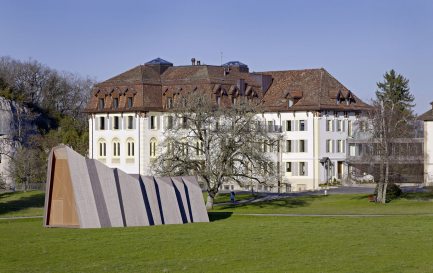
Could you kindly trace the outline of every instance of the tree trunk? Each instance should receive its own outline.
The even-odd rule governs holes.
[[[387,187],[389,180],[389,163],[390,162],[386,161],[385,166],[385,173],[384,177],[383,192],[382,203],[386,203],[386,195]]]
[[[212,196],[212,195],[208,193],[206,205],[206,209],[209,210],[211,210],[213,208],[214,200],[214,196]]]

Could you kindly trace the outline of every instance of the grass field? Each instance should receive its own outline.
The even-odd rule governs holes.
[[[258,205],[240,206],[235,208],[223,207],[210,213],[211,223],[204,223],[128,228],[84,229],[43,228],[41,219],[0,220],[0,272],[210,272],[433,272],[433,217],[425,215],[395,216],[396,213],[433,213],[433,203],[428,195],[415,195],[383,205],[370,204],[363,195],[333,195],[335,196],[308,198],[292,198],[299,201],[273,201]],[[0,196],[0,217],[6,215],[23,215],[27,212],[34,213],[28,194],[38,197],[40,192]],[[305,213],[342,214],[359,211],[377,214],[384,212],[391,215],[382,217],[369,216],[351,217],[302,217],[246,216],[236,214],[248,212],[267,213],[276,208],[279,213]],[[22,198],[31,204],[22,210],[5,202],[6,198],[15,204]],[[14,208],[13,212],[7,213],[8,208]]]

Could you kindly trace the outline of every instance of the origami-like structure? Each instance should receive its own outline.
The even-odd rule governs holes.
[[[96,160],[86,158],[63,144],[52,149],[48,163],[44,221],[44,227],[72,227],[89,228],[112,227],[141,226],[168,224],[177,224],[197,222],[209,222],[208,216],[204,203],[202,192],[195,177],[190,176],[182,177],[157,177],[126,174],[120,170],[110,168]]]

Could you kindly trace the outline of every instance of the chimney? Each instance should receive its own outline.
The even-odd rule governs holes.
[[[196,59],[195,58],[191,58],[191,62],[193,66],[195,65],[196,61]]]
[[[245,80],[243,79],[238,79],[237,84],[237,88],[238,86],[241,95],[244,96],[245,92]]]
[[[199,60],[197,60],[197,65],[200,65],[201,63],[201,61]]]

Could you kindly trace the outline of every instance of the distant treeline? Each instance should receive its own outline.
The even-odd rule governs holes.
[[[15,124],[10,124],[14,129],[10,135],[4,136],[0,150],[0,154],[9,159],[9,166],[1,175],[0,183],[10,179],[17,183],[44,182],[45,178],[47,156],[50,148],[60,143],[67,144],[84,155],[87,155],[88,143],[88,129],[87,118],[82,112],[90,95],[94,80],[88,77],[83,77],[72,73],[55,70],[35,60],[20,61],[7,57],[0,57],[0,96],[15,102],[20,105],[19,109],[15,114]]]

